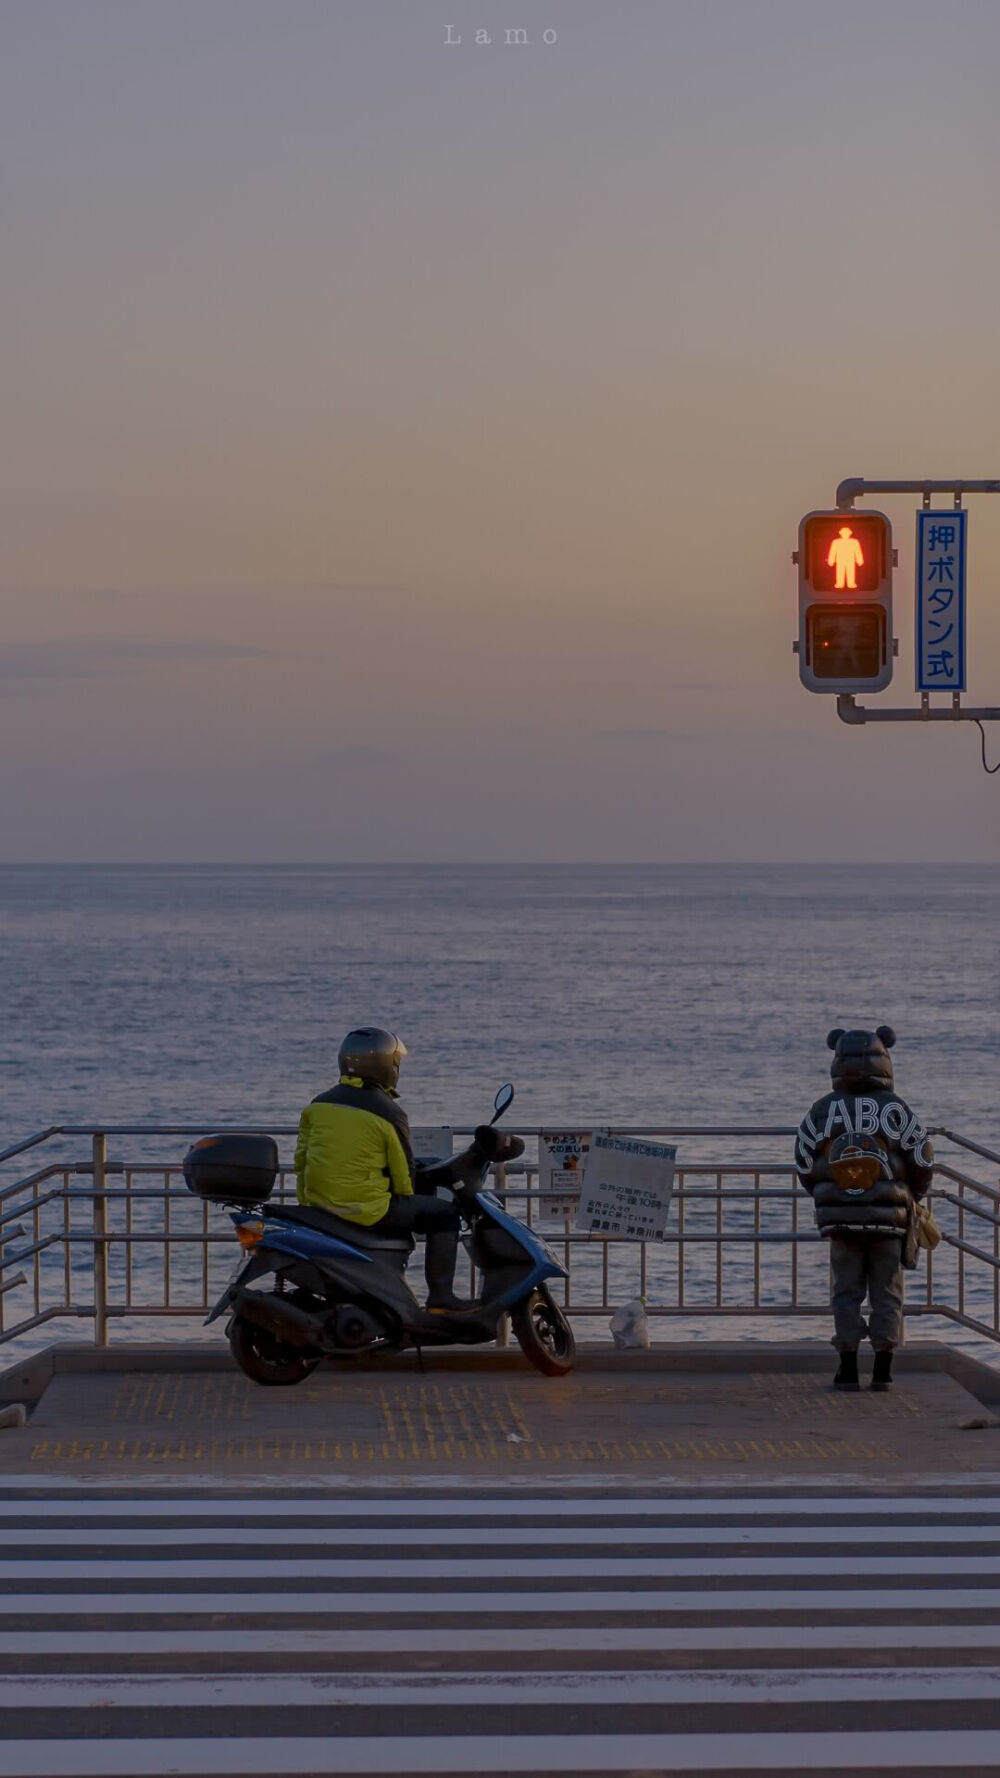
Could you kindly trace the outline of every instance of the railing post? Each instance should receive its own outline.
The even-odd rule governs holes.
[[[993,1234],[993,1293],[994,1333],[1000,1338],[1000,1224],[997,1219],[996,1209],[994,1205]]]
[[[106,1185],[107,1141],[106,1134],[94,1134],[92,1145],[93,1232],[94,1236],[93,1259],[94,1343],[105,1348],[109,1342],[108,1317],[108,1266]]]
[[[507,1206],[506,1193],[506,1167],[504,1163],[498,1162],[492,1166],[492,1187],[506,1211]],[[505,1313],[498,1318],[495,1342],[497,1348],[505,1348],[509,1345],[510,1329],[509,1316]]]
[[[966,1214],[965,1205],[966,1193],[964,1178],[959,1180],[958,1235],[960,1244],[957,1252],[958,1268],[958,1302],[959,1314],[964,1317],[965,1311],[965,1256],[964,1245],[966,1238]]]

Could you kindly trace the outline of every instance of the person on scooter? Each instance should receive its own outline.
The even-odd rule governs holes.
[[[408,1050],[395,1034],[382,1028],[366,1027],[349,1031],[339,1048],[339,1084],[319,1094],[302,1112],[294,1161],[298,1201],[388,1236],[424,1235],[428,1310],[469,1310],[474,1304],[455,1295],[454,1283],[461,1219],[454,1202],[413,1188],[422,1182],[415,1167],[408,1119],[396,1093],[400,1064]]]

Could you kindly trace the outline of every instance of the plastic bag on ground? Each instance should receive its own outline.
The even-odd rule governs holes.
[[[640,1296],[621,1306],[614,1312],[609,1325],[616,1348],[649,1348],[651,1342],[644,1300]]]

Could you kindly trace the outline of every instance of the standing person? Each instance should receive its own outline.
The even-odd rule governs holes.
[[[415,1168],[408,1119],[396,1092],[400,1063],[408,1051],[395,1034],[378,1027],[353,1029],[343,1040],[338,1055],[339,1084],[319,1094],[302,1112],[294,1161],[299,1202],[389,1236],[424,1233],[428,1310],[467,1310],[475,1304],[456,1296],[453,1288],[461,1218],[452,1200],[414,1191]]]
[[[858,1346],[867,1331],[875,1351],[871,1389],[884,1392],[891,1384],[892,1353],[902,1337],[903,1250],[916,1202],[928,1191],[933,1175],[933,1147],[918,1118],[895,1092],[891,1049],[897,1040],[891,1027],[882,1025],[875,1031],[834,1029],[826,1040],[834,1054],[831,1066],[832,1090],[812,1105],[798,1130],[795,1161],[800,1183],[812,1196],[819,1233],[829,1240],[833,1282],[834,1345],[841,1355],[833,1387],[858,1391]],[[871,1310],[867,1327],[861,1311],[867,1293]]]

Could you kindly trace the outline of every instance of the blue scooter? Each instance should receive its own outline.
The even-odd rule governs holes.
[[[206,1325],[228,1313],[227,1333],[235,1361],[249,1378],[264,1385],[290,1385],[306,1379],[323,1359],[492,1342],[506,1314],[525,1355],[543,1374],[560,1376],[571,1370],[576,1352],[571,1325],[546,1288],[549,1280],[567,1273],[542,1238],[509,1214],[485,1181],[490,1165],[515,1159],[524,1152],[524,1142],[493,1127],[514,1099],[509,1083],[496,1094],[492,1123],[478,1127],[471,1147],[450,1161],[422,1165],[418,1185],[425,1192],[446,1184],[453,1192],[467,1229],[463,1242],[480,1275],[481,1296],[471,1310],[445,1313],[424,1310],[406,1283],[405,1270],[414,1246],[413,1238],[382,1235],[317,1208],[292,1205],[265,1207],[277,1175],[278,1153],[272,1138],[247,1133],[204,1138],[193,1146],[184,1161],[185,1181],[198,1196],[228,1206],[246,1258],[209,1316]]]

